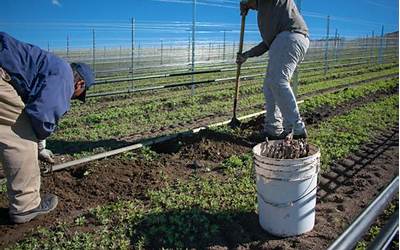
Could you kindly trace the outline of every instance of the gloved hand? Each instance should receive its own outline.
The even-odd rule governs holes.
[[[247,61],[248,57],[247,53],[246,52],[241,54],[239,53],[237,53],[236,63],[240,65]]]
[[[43,161],[50,163],[55,163],[54,156],[54,155],[51,150],[46,149],[46,140],[42,140],[38,142],[38,158]]]

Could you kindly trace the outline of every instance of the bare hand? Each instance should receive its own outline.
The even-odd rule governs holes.
[[[246,53],[241,53],[243,54],[237,53],[236,63],[240,65],[247,61],[248,57]]]

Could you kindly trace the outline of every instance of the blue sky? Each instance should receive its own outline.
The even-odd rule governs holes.
[[[192,16],[192,0],[117,0],[111,1],[45,0],[2,0],[2,13],[0,17],[0,30],[5,31],[24,41],[36,44],[45,48],[49,45],[56,48],[65,46],[68,35],[71,47],[92,47],[92,29],[95,29],[96,45],[110,47],[123,46],[129,47],[131,36],[131,17],[135,18],[135,40],[143,46],[159,45],[160,41],[187,41],[190,35]],[[301,7],[302,12],[311,32],[311,37],[315,39],[324,37],[326,33],[326,16],[331,15],[330,32],[332,37],[337,29],[341,36],[349,38],[371,35],[372,31],[379,35],[383,24],[386,32],[397,31],[399,21],[398,0],[301,0]],[[203,41],[222,41],[225,30],[226,40],[232,42],[238,40],[238,32],[240,25],[237,0],[197,0],[198,4],[196,9],[197,27],[196,40]],[[257,30],[255,12],[247,17],[246,41],[259,41],[259,35]]]

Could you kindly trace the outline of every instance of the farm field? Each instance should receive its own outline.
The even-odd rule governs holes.
[[[84,164],[65,170],[44,175],[42,179],[42,191],[59,195],[61,202],[55,212],[21,226],[9,225],[6,208],[5,185],[0,190],[0,248],[21,249],[47,249],[146,248],[199,248],[222,249],[240,248],[295,249],[326,249],[398,172],[399,69],[397,57],[382,64],[358,64],[332,68],[325,74],[323,69],[300,71],[298,93],[301,113],[309,131],[309,142],[321,148],[322,164],[317,197],[316,224],[313,231],[301,236],[282,239],[269,235],[258,225],[257,204],[251,148],[263,140],[259,135],[263,121],[263,115],[245,120],[239,128],[233,130],[226,126],[208,128],[190,136],[182,136],[173,140]],[[92,98],[84,105],[76,104],[60,124],[59,129],[48,141],[48,148],[57,154],[58,163],[128,145],[141,139],[171,134],[231,119],[233,81],[197,86],[194,97],[186,87],[142,93]],[[239,116],[263,111],[262,76],[243,81],[240,92]],[[398,201],[394,199],[380,220],[384,220],[398,208]],[[264,68],[244,70],[243,75],[263,74]],[[209,75],[213,79],[234,76],[234,72]],[[112,85],[97,86],[95,91],[110,91]],[[359,249],[364,249],[365,241],[358,243]],[[164,84],[164,79],[151,85]],[[189,80],[183,76],[176,82]],[[318,67],[318,63],[303,67]],[[398,249],[398,241],[391,248]]]
[[[115,148],[119,147],[140,139],[168,134],[198,127],[230,119],[232,107],[232,95],[234,88],[233,81],[223,83],[211,84],[197,88],[195,96],[191,96],[189,89],[183,88],[154,91],[150,93],[144,93],[93,98],[84,105],[76,104],[73,108],[61,122],[56,133],[48,139],[48,147],[57,154],[68,154],[68,159]],[[319,93],[325,90],[339,89],[347,85],[358,82],[372,83],[377,80],[397,77],[398,67],[397,61],[380,65],[356,65],[331,70],[326,76],[322,70],[301,74],[299,83],[298,92],[301,99],[315,93]],[[256,79],[243,81],[240,91],[239,115],[245,115],[263,110],[262,76]],[[213,78],[225,77],[216,74]]]

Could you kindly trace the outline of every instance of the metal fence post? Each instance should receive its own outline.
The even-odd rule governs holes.
[[[235,59],[235,42],[233,42],[232,51],[232,59]]]
[[[365,50],[366,56],[366,60],[368,64],[369,47],[369,36],[367,33],[366,38]]]
[[[96,48],[95,39],[95,31],[96,30],[92,29],[92,66],[95,76],[96,74],[96,66],[95,62],[96,62],[95,52]]]
[[[134,83],[133,77],[134,75],[134,52],[135,30],[135,20],[133,17],[131,20],[131,73],[131,79],[132,77],[131,84],[131,89],[133,89]]]
[[[212,44],[210,42],[209,44],[208,57],[208,61],[210,61],[211,57],[211,48]]]
[[[195,38],[196,20],[196,0],[193,0],[192,11],[192,60],[191,71],[194,72],[195,68]],[[191,95],[193,96],[195,93],[195,87],[194,83],[191,87]],[[192,84],[194,81],[194,74],[192,74]]]
[[[223,61],[225,61],[226,57],[225,59],[226,45],[226,32],[224,29],[223,38]]]
[[[69,59],[69,34],[67,34],[66,43],[66,53],[67,55],[66,56],[68,61]]]
[[[162,66],[163,62],[163,40],[161,40],[160,49],[161,50],[160,53],[160,63]]]
[[[375,41],[374,43],[375,38],[374,31],[372,31],[371,41],[371,45],[370,48],[371,46],[370,53],[370,63],[371,65],[373,61],[374,51]]]
[[[338,39],[338,31],[336,28],[335,32],[334,45],[334,54],[335,62],[337,65],[337,55]]]
[[[189,32],[188,43],[188,53],[187,51],[188,57],[188,65],[190,62],[190,55],[191,43],[191,39],[190,34]]]
[[[118,63],[119,67],[121,66],[122,54],[122,47],[120,44],[119,53],[119,65]]]
[[[379,52],[378,59],[378,63],[381,64],[383,63],[383,57],[382,59],[383,53],[383,48],[384,32],[384,27],[382,24],[381,34],[380,43]]]
[[[140,64],[140,57],[141,55],[140,56],[141,49],[141,45],[139,41],[138,43],[136,57],[136,65],[139,66]]]
[[[330,16],[328,16],[327,19],[327,33],[326,37],[325,52],[325,68],[324,72],[325,76],[327,74],[329,65],[328,64],[328,56],[329,40],[329,36]]]

